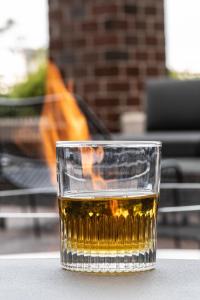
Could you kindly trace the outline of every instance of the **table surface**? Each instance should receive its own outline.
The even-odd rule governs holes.
[[[28,299],[43,299],[88,300],[98,300],[135,299],[144,300],[167,299],[174,300],[179,299],[183,300],[188,299],[199,299],[200,289],[200,260],[166,260],[162,259],[158,260],[156,269],[151,271],[121,275],[105,275],[85,274],[69,272],[62,270],[59,265],[59,259],[0,259],[0,299],[12,299],[19,300]]]

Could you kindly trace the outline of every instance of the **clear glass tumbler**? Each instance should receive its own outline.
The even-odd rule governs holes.
[[[58,197],[60,220],[61,248],[61,261],[62,267],[68,270],[91,272],[131,272],[148,270],[154,268],[156,259],[156,224],[160,177],[160,156],[161,146],[160,142],[86,141],[84,142],[57,142],[57,165]]]

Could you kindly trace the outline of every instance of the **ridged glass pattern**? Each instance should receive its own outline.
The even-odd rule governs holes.
[[[139,192],[136,194],[131,194],[126,196],[111,196],[107,197],[97,196],[90,198],[79,195],[72,195],[68,197],[59,198],[59,207],[61,219],[61,262],[63,267],[69,270],[93,272],[130,272],[150,269],[154,267],[156,256],[156,231],[157,195],[152,193]]]

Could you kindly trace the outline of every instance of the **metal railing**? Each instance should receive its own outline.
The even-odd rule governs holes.
[[[47,194],[51,194],[56,196],[56,190],[53,186],[48,188],[39,188],[25,189],[21,189],[5,191],[0,191],[0,198],[3,197],[11,197],[27,195]],[[50,219],[58,219],[58,213],[54,212],[29,212],[25,213],[5,212],[0,212],[0,219],[13,218],[30,218],[37,219],[41,218]],[[163,207],[159,208],[159,213],[163,214],[172,213],[179,213],[196,212],[200,212],[200,205],[188,205],[186,206],[177,206]],[[171,190],[175,189],[180,190],[188,190],[186,189],[195,190],[200,190],[200,183],[162,183],[161,186],[161,190]]]

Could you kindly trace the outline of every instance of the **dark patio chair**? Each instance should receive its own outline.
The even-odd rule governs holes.
[[[200,80],[190,80],[156,79],[148,81],[147,86],[146,113],[147,111],[147,131],[151,133],[159,132],[160,134],[168,135],[170,141],[170,135],[174,138],[174,133],[178,137],[180,133],[185,138],[180,141],[178,139],[164,146],[164,156],[173,157],[200,157],[200,119],[199,115],[200,105]],[[175,160],[164,160],[162,168],[162,182],[174,182],[181,183],[188,180],[189,176],[187,167],[179,160],[173,159]],[[161,226],[180,228],[188,225],[188,215],[184,215],[181,219],[177,220],[177,216],[175,212],[172,216],[172,220],[170,223],[167,215],[163,215],[161,221]],[[180,206],[182,201],[179,189],[172,189],[170,195],[172,203],[168,204],[168,196],[161,192],[161,205],[167,205]],[[180,239],[176,234],[175,239],[175,243],[178,248],[180,245]],[[199,174],[195,174],[199,177],[194,179],[200,182],[200,170]],[[173,237],[173,229],[171,233]]]
[[[146,103],[147,121],[147,130],[151,131],[200,131],[200,120],[199,116],[200,104],[200,80],[184,80],[162,79],[156,79],[154,80],[149,80],[147,84],[147,99]]]

